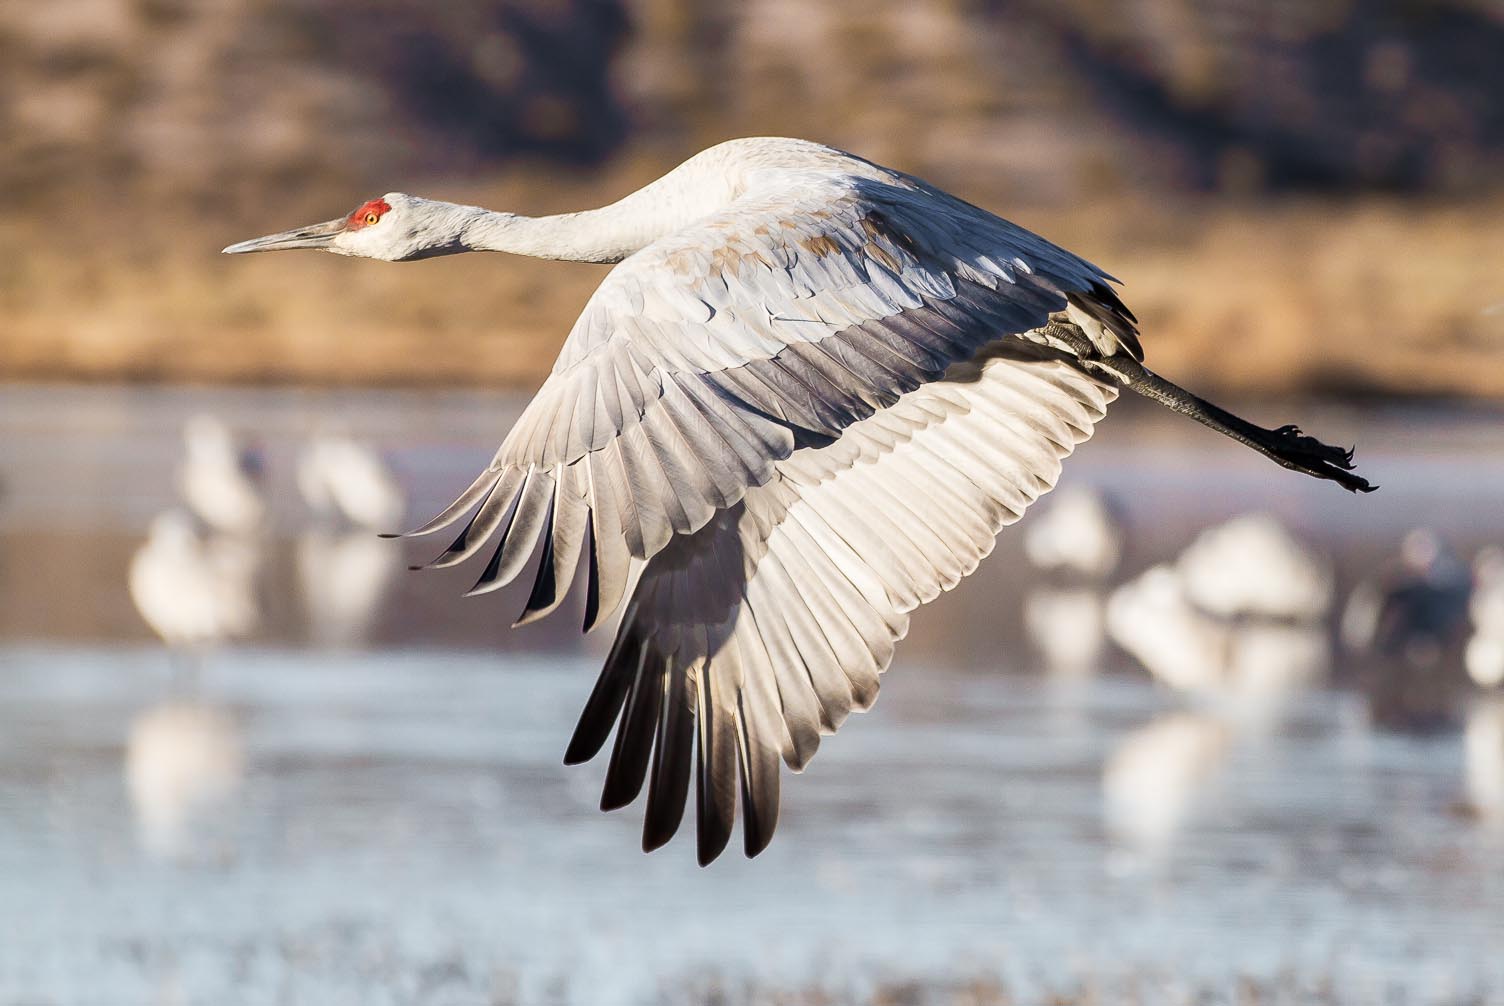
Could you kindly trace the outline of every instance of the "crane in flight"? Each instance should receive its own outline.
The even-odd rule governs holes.
[[[996,534],[1055,483],[1063,458],[1088,436],[1123,387],[1153,398],[1288,467],[1359,492],[1374,488],[1352,471],[1352,453],[1303,435],[1295,426],[1263,429],[1200,399],[1145,369],[1136,321],[1100,269],[1028,231],[911,176],[815,142],[759,137],[717,144],[610,206],[538,219],[389,192],[344,217],[228,246],[226,254],[305,248],[396,262],[478,250],[615,265],[585,306],[549,375],[484,472],[443,512],[409,534],[430,534],[470,517],[431,566],[449,567],[491,548],[472,594],[495,590],[516,577],[541,541],[536,578],[518,625],[553,612],[584,565],[587,630],[624,606],[613,645],[565,754],[571,765],[594,757],[614,734],[601,807],[625,807],[647,786],[643,849],[654,850],[675,835],[694,789],[698,861],[709,864],[729,843],[739,801],[747,856],[766,848],[778,819],[781,760],[798,772],[852,711],[869,708],[912,610],[957,584],[992,548]]]

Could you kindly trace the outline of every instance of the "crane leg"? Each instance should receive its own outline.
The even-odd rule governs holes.
[[[1331,480],[1352,492],[1370,492],[1378,488],[1353,472],[1353,452],[1326,444],[1304,434],[1293,424],[1267,429],[1248,422],[1212,404],[1152,372],[1130,357],[1119,355],[1108,357],[1095,356],[1080,360],[1089,368],[1114,378],[1125,386],[1257,451],[1283,467],[1319,478]]]

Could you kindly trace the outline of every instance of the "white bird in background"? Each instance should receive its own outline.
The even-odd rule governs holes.
[[[1504,683],[1504,549],[1490,547],[1480,551],[1473,562],[1473,590],[1468,609],[1474,631],[1464,651],[1465,666],[1472,680],[1481,687],[1492,688]]]
[[[1178,568],[1162,563],[1114,591],[1107,603],[1107,629],[1110,636],[1145,667],[1152,676],[1175,689],[1220,701],[1247,723],[1258,723],[1278,712],[1288,697],[1322,677],[1329,666],[1330,648],[1325,631],[1319,624],[1255,618],[1234,619],[1210,614],[1193,603]]]
[[[648,789],[643,847],[658,848],[677,831],[694,781],[699,861],[712,861],[728,843],[740,799],[748,855],[764,849],[778,820],[780,759],[800,770],[851,711],[869,707],[911,610],[959,582],[992,547],[995,534],[1055,483],[1062,459],[1087,437],[1122,387],[1150,396],[1294,469],[1361,491],[1372,487],[1351,471],[1351,453],[1303,436],[1295,428],[1261,429],[1144,370],[1136,323],[1101,270],[1039,237],[912,177],[814,142],[767,138],[720,143],[610,207],[538,219],[390,193],[332,221],[228,246],[229,253],[305,248],[393,261],[485,250],[616,265],[586,305],[548,378],[484,472],[448,509],[414,533],[431,533],[475,513],[433,566],[450,566],[495,545],[474,590],[495,590],[518,575],[541,540],[543,557],[521,620],[537,619],[558,607],[587,551],[587,624],[595,625],[625,603],[615,642],[565,756],[570,764],[594,757],[617,727],[601,806],[621,807]]]
[[[248,535],[259,529],[265,517],[266,507],[259,482],[260,470],[259,455],[238,443],[226,424],[208,413],[191,417],[184,427],[185,458],[178,471],[178,485],[183,498],[197,515],[214,530],[225,534]]]
[[[315,641],[324,646],[348,648],[365,642],[402,557],[370,532],[395,528],[406,510],[405,494],[379,453],[347,437],[324,434],[315,437],[301,452],[297,467],[297,485],[315,521],[300,534],[295,547],[296,566],[309,628]]]
[[[215,838],[214,825],[222,822],[220,813],[239,789],[245,770],[245,758],[239,726],[226,711],[193,703],[171,702],[145,711],[133,721],[126,752],[125,775],[128,791],[136,816],[139,841],[149,855],[166,859],[192,858],[193,853]]]
[[[1084,488],[1075,487],[1055,493],[1041,512],[1026,526],[1023,537],[1024,554],[1036,568],[1091,582],[1104,580],[1116,567],[1121,555],[1122,530],[1107,501],[1101,494]]]
[[[300,454],[297,466],[297,483],[303,499],[316,516],[323,518],[340,517],[356,528],[378,531],[391,531],[403,517],[406,507],[405,496],[387,464],[376,451],[345,436],[321,434],[310,441]]]
[[[1189,602],[1206,613],[1228,618],[1247,616],[1303,622],[1322,621],[1331,607],[1334,581],[1330,565],[1293,537],[1277,519],[1267,514],[1242,515],[1201,533],[1177,560],[1177,571]]]
[[[1078,677],[1098,666],[1106,647],[1104,602],[1099,587],[1120,561],[1122,531],[1106,499],[1100,493],[1076,486],[1053,494],[1043,510],[1025,526],[1023,541],[1025,556],[1034,567],[1053,575],[1056,580],[1027,590],[1023,601],[1024,630],[1052,673]]]
[[[1105,652],[1106,636],[1105,602],[1101,592],[1093,587],[1042,586],[1028,591],[1023,600],[1023,621],[1026,634],[1044,660],[1046,671],[1067,677],[1078,678],[1098,668]]]
[[[134,554],[128,572],[128,590],[139,613],[158,636],[177,653],[196,655],[206,648],[252,633],[259,623],[260,609],[255,587],[259,558],[255,544],[226,535],[201,535],[188,514],[176,509],[160,513],[152,522],[147,538]]]

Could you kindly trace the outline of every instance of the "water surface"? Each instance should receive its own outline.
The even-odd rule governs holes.
[[[1021,634],[1018,606],[1034,585],[1009,534],[974,579],[918,617],[872,713],[852,718],[801,777],[785,777],[783,815],[774,845],[751,863],[732,850],[702,871],[685,836],[651,857],[638,852],[639,807],[604,816],[595,809],[604,765],[566,769],[559,760],[605,644],[563,617],[515,634],[505,628],[523,595],[458,601],[474,573],[393,574],[356,630],[334,638],[310,617],[294,554],[309,527],[291,486],[295,448],[314,428],[338,424],[385,448],[422,518],[470,480],[514,415],[518,399],[481,395],[6,388],[0,401],[0,934],[0,1002],[67,1004],[832,1002],[1504,1002],[1504,705],[1480,695],[1459,698],[1454,724],[1421,735],[1375,728],[1362,693],[1338,680],[1288,697],[1263,718],[1159,689],[1120,652],[1084,676],[1049,675]],[[1265,422],[1298,416],[1323,437],[1353,442],[1382,493],[1358,500],[1149,412],[1116,415],[1068,467],[1066,478],[1105,487],[1124,504],[1132,535],[1126,575],[1174,552],[1194,529],[1245,509],[1270,509],[1335,556],[1344,585],[1379,562],[1406,528],[1425,519],[1464,549],[1504,537],[1504,432],[1494,415],[1434,409],[1318,411],[1254,407]],[[142,626],[123,590],[124,570],[152,515],[171,504],[181,420],[208,407],[259,438],[274,499],[274,526],[263,542],[265,626],[254,640],[217,650],[185,674]]]

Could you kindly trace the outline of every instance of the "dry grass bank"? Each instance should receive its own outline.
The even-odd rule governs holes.
[[[0,223],[6,268],[0,271],[0,375],[10,379],[165,380],[339,384],[529,384],[538,381],[604,268],[475,255],[392,266],[307,253],[229,259],[216,253],[228,241],[332,215],[339,207],[276,206],[264,219],[184,213],[173,219],[74,222],[62,229],[34,216]],[[1125,281],[1125,298],[1142,318],[1151,364],[1201,388],[1253,392],[1320,390],[1504,396],[1504,198],[1450,206],[1378,198],[1351,202],[1116,204],[1016,212],[1016,219],[1096,261]],[[629,169],[609,185],[517,179],[508,185],[442,194],[537,212],[588,204],[637,180]],[[1005,208],[1006,199],[978,199]]]

